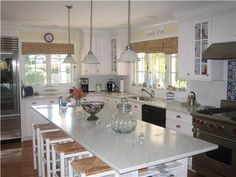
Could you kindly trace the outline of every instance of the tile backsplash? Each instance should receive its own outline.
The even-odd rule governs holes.
[[[228,63],[228,71],[227,86],[227,99],[230,100],[236,100],[236,59],[234,60],[229,60]]]

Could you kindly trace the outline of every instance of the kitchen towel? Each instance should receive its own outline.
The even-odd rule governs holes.
[[[120,93],[123,93],[124,91],[124,80],[122,78],[120,81]]]

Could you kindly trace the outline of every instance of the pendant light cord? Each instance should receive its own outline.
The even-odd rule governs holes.
[[[130,25],[130,0],[128,0],[128,46],[130,46],[130,36],[131,32]]]
[[[90,13],[90,51],[92,51],[92,14],[93,4],[92,0],[91,0],[91,4]]]
[[[70,10],[72,6],[68,6],[68,42],[70,45]]]

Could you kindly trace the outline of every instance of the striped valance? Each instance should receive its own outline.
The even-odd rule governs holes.
[[[133,50],[137,53],[162,53],[169,54],[178,53],[178,39],[177,37],[173,37],[171,38],[167,38],[154,40],[146,41],[131,43],[132,50]]]
[[[69,44],[53,43],[44,43],[26,42],[22,42],[22,55],[37,54],[66,54],[71,53],[69,54],[74,54],[74,46],[73,44]]]

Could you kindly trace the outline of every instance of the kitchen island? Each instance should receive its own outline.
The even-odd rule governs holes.
[[[46,119],[54,124],[95,155],[116,171],[122,176],[137,176],[137,170],[143,168],[165,163],[181,159],[186,159],[194,155],[216,149],[218,146],[195,138],[177,133],[174,131],[157,126],[141,121],[139,121],[135,130],[129,134],[119,134],[113,131],[110,126],[111,119],[113,112],[105,109],[96,114],[100,118],[100,122],[92,121],[87,121],[85,117],[80,113],[78,113],[75,109],[70,107],[65,110],[59,109],[59,106],[55,104],[50,106],[46,105],[32,106],[34,110],[44,117]],[[187,165],[183,172],[183,177],[187,175]],[[144,134],[144,140],[140,140],[140,134]]]

